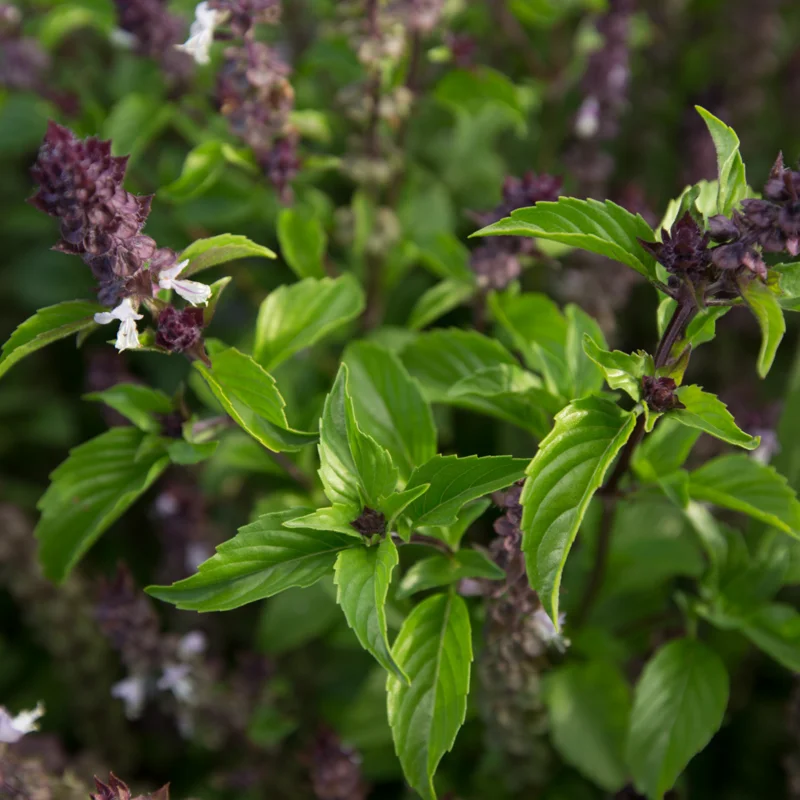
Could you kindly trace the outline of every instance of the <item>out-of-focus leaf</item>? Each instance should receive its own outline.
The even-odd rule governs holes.
[[[323,278],[325,273],[323,263],[327,245],[327,237],[321,224],[311,211],[286,208],[279,213],[277,231],[283,258],[299,278]]]

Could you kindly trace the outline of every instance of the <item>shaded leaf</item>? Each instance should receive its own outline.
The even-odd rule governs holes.
[[[712,503],[719,506],[744,513],[794,536],[800,537],[800,503],[785,478],[773,468],[744,455],[727,455],[711,460],[690,474],[689,492],[693,499]]]
[[[69,456],[51,475],[51,484],[38,503],[41,517],[34,533],[40,544],[39,556],[45,575],[52,580],[61,582],[103,532],[110,527],[157,478],[170,463],[162,446],[157,446],[142,452],[145,434],[132,426],[112,429],[72,449]]]
[[[637,789],[651,798],[662,798],[675,782],[692,757],[702,750],[721,726],[728,698],[729,681],[725,666],[717,654],[699,641],[691,639],[677,639],[662,647],[646,665],[636,687],[627,744],[627,759]]]
[[[323,278],[325,274],[323,263],[327,245],[327,238],[321,223],[310,211],[291,208],[281,209],[278,219],[277,231],[282,257],[299,278]]]
[[[430,556],[415,563],[404,576],[397,594],[398,599],[410,596],[418,592],[455,583],[465,578],[481,578],[491,580],[504,580],[505,571],[478,550],[461,550],[450,557],[443,554]]]
[[[429,289],[420,297],[412,309],[407,323],[409,328],[419,330],[434,322],[442,316],[456,308],[473,296],[476,290],[472,284],[459,280],[448,279],[440,282]]]
[[[141,430],[153,433],[160,432],[161,428],[161,421],[155,416],[168,414],[174,410],[174,404],[170,397],[158,390],[140,384],[126,383],[119,383],[105,390],[84,395],[84,399],[102,402],[128,419]]]
[[[23,358],[55,341],[94,327],[98,327],[93,318],[95,313],[108,310],[97,304],[85,301],[76,300],[65,302],[38,310],[37,313],[19,325],[3,346],[0,356],[0,376]]]

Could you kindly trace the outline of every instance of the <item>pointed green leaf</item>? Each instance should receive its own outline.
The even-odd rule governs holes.
[[[363,504],[376,509],[380,498],[389,496],[395,491],[398,476],[388,452],[373,439],[362,431],[357,423],[348,386],[348,368],[342,363],[330,393],[326,400],[320,424],[320,441],[319,450],[321,465],[319,473],[328,499],[333,503],[361,509]]]
[[[800,672],[800,615],[794,607],[780,603],[773,603],[761,607],[740,621],[738,627],[754,644],[783,666],[795,673]]]
[[[506,456],[479,457],[475,456],[460,458],[454,455],[449,456],[437,455],[423,466],[414,470],[405,490],[424,484],[430,484],[428,491],[407,507],[405,514],[413,528],[420,525],[444,526],[456,523],[458,513],[466,503],[495,491],[505,488],[523,477],[527,461]]]
[[[539,202],[534,206],[513,211],[511,215],[477,232],[472,236],[527,236],[556,242],[589,251],[618,261],[631,267],[648,279],[656,279],[654,261],[637,240],[654,241],[654,236],[650,227],[640,215],[634,215],[610,201],[584,200],[563,196],[557,202]]]
[[[198,361],[194,362],[194,367],[202,375],[211,391],[229,415],[248,433],[270,450],[277,452],[298,450],[304,446],[317,440],[316,433],[297,431],[289,427],[284,410],[285,403],[271,375],[267,372],[250,357],[231,347],[214,352],[211,356],[211,368]]]
[[[646,437],[634,453],[633,468],[640,477],[653,482],[657,476],[666,476],[681,468],[688,458],[695,443],[701,434],[699,429],[686,426],[667,416],[655,429],[652,434]]]
[[[800,537],[800,503],[785,478],[773,468],[744,455],[727,455],[712,460],[690,474],[689,492],[693,499],[710,503],[749,515],[796,537]]]
[[[128,419],[141,430],[153,433],[161,431],[161,423],[156,416],[168,414],[174,410],[174,404],[170,397],[160,391],[143,385],[130,383],[119,383],[101,392],[97,392],[84,395],[84,399],[102,402]]]
[[[499,342],[474,331],[466,331],[458,329],[444,329],[422,334],[416,337],[400,354],[401,359],[411,375],[419,381],[427,398],[432,402],[449,402],[448,395],[451,387],[463,378],[470,377],[480,370],[503,364],[518,366],[517,360]]]
[[[396,492],[380,500],[378,504],[378,510],[385,514],[387,522],[387,531],[392,531],[395,521],[412,502],[422,495],[430,488],[430,484],[423,484],[401,492]]]
[[[637,790],[654,799],[663,798],[692,758],[705,747],[722,724],[729,693],[729,680],[725,666],[717,654],[699,641],[691,639],[677,639],[662,647],[645,667],[636,687],[627,744],[627,759]]]
[[[282,257],[299,278],[323,278],[325,274],[323,263],[327,245],[327,237],[321,224],[311,211],[306,209],[284,208],[278,216],[277,232]]]
[[[566,762],[608,792],[618,792],[627,782],[627,770],[624,758],[625,742],[631,705],[631,693],[626,680],[617,667],[610,663],[596,661],[583,664],[573,664],[558,668],[545,676],[543,699],[548,709],[552,731],[553,744]]]
[[[188,277],[213,266],[244,258],[254,257],[275,259],[277,254],[265,246],[259,245],[244,236],[229,233],[197,240],[182,251],[179,257],[180,261],[186,260],[190,262],[182,272],[181,277]]]
[[[226,276],[216,281],[210,285],[211,293],[207,304],[203,309],[203,322],[205,327],[208,327],[215,315],[217,307],[223,292],[232,280],[232,276]]]
[[[523,546],[530,583],[539,595],[545,609],[558,629],[559,593],[561,578],[568,554],[593,495],[603,482],[607,471],[633,431],[636,415],[632,412],[625,412],[609,400],[594,395],[573,402],[557,415],[553,430],[541,443],[537,453],[526,471],[527,477],[521,498],[523,509]]]
[[[334,581],[338,589],[337,600],[343,611],[349,625],[353,630],[362,646],[391,674],[408,685],[408,678],[392,657],[388,640],[385,606],[392,573],[398,562],[397,547],[388,535],[375,547],[358,546],[341,552],[336,560]]]
[[[699,106],[694,106],[706,123],[714,143],[717,155],[719,187],[717,205],[717,213],[727,215],[747,196],[747,185],[744,164],[739,149],[740,143],[737,135],[730,127],[706,110]]]
[[[758,321],[761,332],[761,345],[757,365],[759,377],[763,378],[767,375],[773,363],[778,348],[786,330],[786,325],[782,308],[777,297],[770,288],[755,278],[742,289],[742,296],[748,305]]]
[[[687,426],[696,428],[731,444],[750,450],[756,449],[760,442],[760,437],[748,435],[740,429],[724,403],[715,395],[703,391],[701,387],[689,384],[678,389],[676,393],[686,409],[679,409],[669,412],[669,417]]]
[[[364,309],[364,293],[356,278],[347,273],[338,278],[307,278],[297,283],[279,287],[266,298],[261,305],[258,316],[254,349],[254,359],[266,369],[272,369],[295,353],[310,346],[357,317]]]
[[[45,575],[51,580],[62,581],[80,559],[106,529],[121,516],[164,470],[169,462],[163,447],[155,448],[136,459],[146,435],[132,426],[112,429],[71,450],[69,456],[51,475],[51,484],[37,505],[42,514],[34,534],[40,543],[39,556]]]
[[[216,450],[219,443],[218,441],[211,441],[203,443],[194,443],[183,440],[173,440],[167,446],[167,452],[172,463],[185,466],[200,463],[210,458]]]
[[[449,545],[452,549],[457,550],[464,535],[472,524],[492,505],[489,499],[478,499],[467,504],[459,512],[455,523],[445,526],[419,526],[418,531],[442,540]]]
[[[18,326],[3,346],[0,356],[0,377],[21,359],[51,343],[97,326],[93,318],[94,314],[108,310],[97,304],[85,301],[75,300],[44,308]]]
[[[479,404],[483,412],[529,431],[541,439],[551,427],[551,418],[564,406],[564,400],[542,388],[540,379],[532,373],[518,366],[501,364],[494,367],[485,368],[461,379],[451,387],[448,396],[454,405],[467,404]]]
[[[656,374],[652,357],[642,351],[630,354],[619,351],[609,351],[602,349],[590,338],[586,335],[583,344],[586,355],[599,366],[603,373],[606,382],[611,389],[623,389],[634,401],[639,402],[641,398],[641,385],[643,376]]]
[[[466,604],[457,594],[450,592],[433,596],[414,608],[404,623],[392,650],[396,662],[409,678],[410,686],[390,675],[387,682],[389,720],[397,754],[408,782],[425,800],[436,800],[433,776],[442,757],[452,748],[457,734],[465,718],[472,657],[471,627]]]
[[[504,580],[505,571],[478,550],[461,550],[451,557],[441,554],[430,556],[415,563],[404,576],[397,593],[398,599],[407,597],[419,592],[442,586],[448,586],[466,578],[481,578],[491,580]]]
[[[496,319],[511,337],[516,348],[521,352],[527,366],[543,375],[547,389],[552,393],[566,396],[571,393],[572,384],[567,357],[568,322],[556,304],[544,294],[534,293],[516,294],[510,291],[502,294],[494,293],[489,296],[489,305]]]
[[[150,586],[146,591],[154,597],[171,603],[184,610],[207,611],[225,611],[272,596],[288,588],[309,586],[331,571],[340,552],[357,544],[352,537],[340,533],[298,528],[288,529],[282,523],[307,513],[305,509],[293,509],[288,511],[266,514],[251,524],[240,528],[236,536],[218,546],[215,555],[201,565],[195,575],[169,586]]]
[[[397,356],[379,345],[368,341],[359,341],[348,346],[343,359],[348,368],[348,387],[360,427],[389,452],[403,477],[407,478],[413,468],[426,462],[436,454],[436,430],[431,410],[417,382],[412,379]]]
[[[159,190],[159,197],[168,199],[174,202],[184,202],[204,193],[217,182],[225,168],[226,161],[222,142],[214,139],[201,143],[195,147],[186,155],[180,176],[170,183]]]
[[[411,312],[407,323],[409,328],[416,330],[422,329],[459,306],[473,296],[476,290],[473,284],[460,280],[449,279],[440,282],[429,289],[418,299]]]
[[[350,525],[361,514],[361,509],[353,506],[336,504],[332,506],[320,508],[313,512],[284,522],[286,528],[305,528],[315,530],[338,532],[362,540],[361,535]]]

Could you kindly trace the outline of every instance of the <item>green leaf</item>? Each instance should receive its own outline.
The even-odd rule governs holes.
[[[320,508],[311,513],[291,520],[287,520],[284,524],[286,528],[306,528],[315,530],[332,531],[341,533],[362,540],[361,535],[350,525],[358,516],[360,512],[348,505],[335,504],[329,507]]]
[[[629,266],[650,280],[656,278],[654,259],[640,245],[638,239],[653,241],[654,235],[650,227],[640,215],[634,215],[610,201],[600,202],[594,199],[584,200],[563,196],[557,202],[539,202],[534,206],[513,211],[511,215],[477,232],[472,236],[525,236],[552,241],[578,248],[613,259]]]
[[[276,452],[299,450],[304,446],[317,440],[317,434],[297,431],[289,427],[284,411],[285,404],[272,377],[250,357],[233,348],[227,348],[211,354],[211,369],[197,360],[193,365],[205,380],[215,397],[237,424],[267,448]]]
[[[400,360],[395,354],[377,344],[366,341],[357,341],[348,346],[343,359],[348,368],[348,386],[359,426],[389,452],[405,479],[414,468],[426,462],[436,454],[436,430],[431,410],[417,382],[410,377]]]
[[[651,434],[645,438],[634,454],[632,465],[636,473],[645,480],[654,481],[657,477],[668,475],[681,468],[688,458],[695,443],[701,434],[700,430],[686,426],[671,417],[664,418]]]
[[[163,187],[159,192],[159,196],[175,202],[184,202],[204,193],[214,185],[222,174],[226,164],[222,141],[212,140],[201,143],[193,148],[186,156],[180,176],[173,182]]]
[[[625,741],[631,705],[631,692],[625,679],[618,668],[610,663],[596,661],[583,664],[573,664],[556,669],[545,676],[543,697],[548,709],[552,731],[553,744],[566,762],[608,792],[617,792],[627,783],[627,770],[624,758]]]
[[[492,580],[504,580],[505,571],[480,551],[471,549],[457,552],[451,557],[441,554],[434,555],[416,562],[404,576],[397,593],[398,599],[407,597],[419,592],[438,587],[451,585],[465,578],[482,578]]]
[[[270,294],[261,304],[258,316],[254,349],[254,359],[266,369],[272,369],[295,353],[315,343],[360,315],[364,308],[364,293],[356,278],[349,273],[337,278],[307,278],[295,284],[282,286]]]
[[[498,342],[477,332],[451,328],[420,334],[401,352],[400,357],[411,375],[419,381],[427,398],[432,402],[450,403],[448,395],[452,386],[463,378],[470,377],[480,370],[503,364],[518,366],[517,360]]]
[[[542,442],[536,455],[526,471],[527,477],[521,498],[523,509],[523,546],[530,583],[539,595],[545,609],[558,629],[560,583],[566,560],[592,496],[603,483],[606,473],[634,429],[636,413],[624,411],[608,400],[593,395],[573,402],[556,416],[554,429]]]
[[[564,400],[542,388],[540,379],[532,373],[514,365],[502,364],[479,370],[472,375],[464,377],[451,387],[448,395],[454,405],[470,405],[479,406],[482,412],[523,428],[541,439],[551,428],[551,418],[564,406]]]
[[[327,237],[320,222],[311,211],[286,208],[281,211],[278,217],[277,232],[283,258],[299,278],[323,278],[325,274],[323,263],[327,245]]]
[[[297,587],[288,589],[268,600],[264,605],[256,636],[258,651],[273,656],[280,655],[297,649],[325,634],[341,621],[341,614],[335,599],[335,590],[331,581],[327,576],[311,586],[302,588]]]
[[[747,196],[747,185],[744,164],[739,149],[740,143],[737,135],[730,127],[706,110],[699,106],[694,106],[706,123],[714,143],[717,155],[719,187],[717,205],[717,213],[727,215]]]
[[[770,267],[770,273],[778,276],[778,286],[780,290],[781,298],[790,301],[800,297],[800,262],[790,262],[777,264]]]
[[[750,450],[756,449],[760,442],[760,437],[748,435],[739,428],[726,406],[717,396],[703,391],[701,387],[689,384],[678,389],[676,393],[686,408],[669,412],[669,417],[687,426],[698,429],[729,443]]]
[[[375,547],[358,546],[341,552],[336,560],[334,581],[338,589],[337,600],[343,611],[349,625],[353,630],[362,646],[392,675],[407,684],[408,678],[392,657],[388,639],[385,606],[392,573],[398,562],[397,547],[388,535]]]
[[[773,468],[744,455],[727,455],[712,460],[690,474],[689,492],[693,499],[712,503],[719,506],[744,513],[790,534],[800,538],[800,503],[784,477]]]
[[[492,492],[505,488],[523,477],[527,460],[503,456],[480,457],[475,456],[463,457],[437,455],[428,462],[413,471],[405,490],[424,484],[430,484],[429,490],[406,509],[405,514],[413,527],[421,525],[446,526],[454,524],[457,520],[457,514],[465,504]]]
[[[660,800],[673,785],[692,757],[705,747],[722,724],[729,693],[729,681],[725,666],[716,653],[698,640],[679,638],[661,648],[645,667],[636,687],[627,744],[627,759],[637,790],[652,798]]]
[[[757,365],[758,373],[761,378],[766,377],[773,363],[778,348],[786,330],[786,325],[782,308],[777,297],[770,288],[755,278],[742,289],[742,296],[757,319],[761,330],[761,345]]]
[[[357,423],[348,385],[348,367],[342,363],[330,393],[326,399],[320,424],[320,439],[319,450],[321,465],[319,472],[327,497],[332,503],[347,506],[360,513],[363,506],[377,508],[380,498],[393,494],[396,488],[398,473],[387,450],[380,446],[373,438],[362,431]]]
[[[795,673],[800,672],[800,615],[794,607],[785,604],[773,603],[761,607],[738,622],[738,629],[759,648],[785,667]]]
[[[391,675],[387,678],[388,715],[397,754],[408,782],[425,800],[436,800],[433,776],[442,757],[452,748],[457,734],[465,718],[472,657],[471,626],[465,601],[454,593],[434,595],[416,606],[405,621],[394,645],[392,653],[397,663],[411,681],[409,686]]]
[[[464,535],[472,524],[484,513],[492,503],[487,499],[479,499],[466,504],[458,514],[456,523],[446,526],[419,526],[420,532],[440,539],[448,544],[452,549],[457,550]]]
[[[112,156],[127,156],[129,169],[137,162],[150,143],[168,126],[174,116],[174,106],[165,104],[155,109],[152,97],[142,93],[131,93],[122,97],[110,111],[104,123],[102,137],[112,141]]]
[[[267,247],[257,244],[244,236],[228,233],[202,239],[196,240],[180,253],[179,260],[189,260],[189,264],[181,273],[182,278],[188,277],[208,268],[239,259],[254,257],[274,259],[278,256]]]
[[[556,304],[544,294],[532,293],[516,294],[509,291],[503,294],[494,293],[489,296],[489,304],[494,316],[511,337],[515,346],[521,353],[528,367],[542,374],[547,388],[551,393],[566,396],[571,393],[572,383],[567,357],[568,322]]]
[[[51,580],[62,581],[103,532],[110,527],[157,478],[170,462],[162,447],[149,449],[138,458],[146,434],[131,426],[112,429],[71,450],[69,456],[51,475],[51,484],[37,505],[42,514],[34,534],[40,543],[39,556],[45,575]]]
[[[584,350],[584,341],[587,339],[594,342],[597,347],[607,348],[605,337],[598,323],[578,306],[569,303],[565,308],[565,314],[567,321],[566,358],[572,385],[569,397],[578,398],[590,393],[599,391],[602,387],[604,377],[602,369],[588,357]]]
[[[150,586],[145,590],[152,596],[171,603],[184,610],[207,611],[225,611],[275,595],[287,588],[310,586],[331,571],[340,552],[355,545],[354,538],[339,533],[299,528],[287,529],[282,523],[305,514],[307,509],[293,509],[288,511],[266,514],[251,524],[240,528],[236,536],[218,546],[215,555],[201,565],[195,575],[169,586]]]
[[[475,284],[475,276],[469,265],[470,255],[469,249],[455,235],[442,233],[435,236],[424,243],[419,252],[419,257],[423,264],[435,275],[445,281],[450,280],[459,283]]]
[[[210,285],[211,294],[205,307],[203,307],[203,318],[204,326],[208,327],[215,315],[218,304],[223,292],[232,280],[232,277],[226,276],[216,281]]]
[[[641,400],[642,377],[646,375],[655,375],[655,369],[652,357],[642,351],[630,354],[619,351],[609,351],[602,349],[588,335],[584,337],[583,346],[586,354],[602,371],[606,382],[611,389],[623,389],[636,403]]]
[[[107,310],[95,303],[75,300],[44,308],[18,326],[3,346],[0,356],[0,377],[21,359],[55,341],[97,326],[93,318],[95,313]]]
[[[102,402],[118,412],[143,431],[154,433],[161,432],[161,421],[154,415],[163,415],[168,414],[174,410],[173,401],[163,392],[143,385],[130,383],[119,383],[103,391],[84,395],[84,399]]]
[[[167,445],[167,452],[172,463],[180,465],[193,465],[209,459],[215,452],[219,443],[218,441],[212,441],[204,443],[194,443],[182,440],[176,440]]]
[[[472,284],[459,280],[448,279],[440,282],[429,289],[418,299],[411,312],[407,323],[409,328],[419,330],[434,322],[442,316],[456,308],[473,296],[475,292],[475,288]]]
[[[423,484],[401,492],[397,492],[385,497],[380,500],[378,510],[385,514],[387,522],[387,531],[392,531],[396,520],[407,507],[411,503],[426,492],[430,488],[430,484]]]

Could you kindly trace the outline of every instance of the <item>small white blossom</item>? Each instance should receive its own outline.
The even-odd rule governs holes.
[[[120,351],[127,349],[134,349],[140,346],[136,325],[136,321],[144,318],[134,308],[130,298],[124,298],[120,304],[110,312],[103,312],[94,314],[94,321],[102,326],[116,321],[120,321],[115,347]]]
[[[194,656],[200,655],[206,650],[207,644],[207,639],[205,634],[201,631],[191,631],[182,637],[178,644],[178,655],[180,659],[185,661],[190,659]]]
[[[141,715],[145,705],[147,693],[147,680],[142,676],[134,675],[120,681],[112,686],[111,691],[112,696],[123,701],[125,709],[125,714],[128,719],[138,719]]]
[[[534,625],[541,640],[547,645],[553,647],[563,653],[570,644],[569,640],[565,639],[556,629],[550,617],[541,606],[533,615]],[[563,628],[567,616],[563,612],[558,615],[559,628]]]
[[[177,280],[177,276],[182,272],[189,263],[189,260],[185,260],[172,267],[161,271],[158,284],[161,289],[173,289],[183,298],[193,305],[206,304],[210,298],[211,292],[210,287],[202,283],[189,280]]]
[[[210,60],[210,51],[216,27],[221,24],[226,15],[222,12],[208,8],[208,2],[201,2],[195,7],[195,19],[191,25],[189,38],[184,44],[176,45],[177,49],[189,53],[198,64],[207,64]]]
[[[38,730],[37,720],[44,715],[44,705],[40,702],[34,709],[21,712],[13,717],[4,706],[0,706],[0,743],[14,743],[18,741],[25,735]]]
[[[195,691],[194,683],[190,675],[191,667],[187,664],[179,665],[168,665],[164,667],[162,674],[157,683],[157,688],[162,691],[171,691],[178,701],[186,703],[190,703],[194,697]]]

